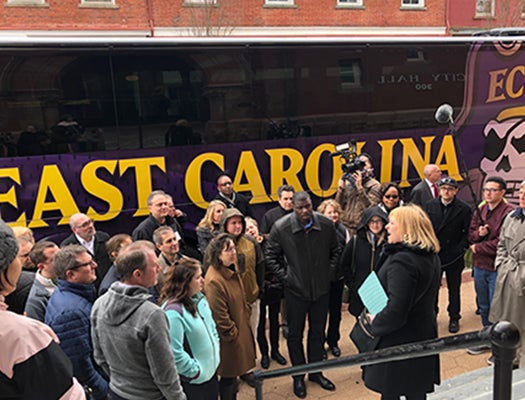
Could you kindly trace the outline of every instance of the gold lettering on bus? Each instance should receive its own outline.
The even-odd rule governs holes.
[[[321,198],[331,197],[334,193],[342,173],[339,157],[328,158],[327,154],[336,150],[333,143],[320,143],[308,154],[304,155],[294,148],[278,148],[266,150],[269,171],[261,171],[258,161],[252,151],[243,151],[239,157],[234,174],[235,190],[251,192],[253,204],[267,203],[275,199],[277,188],[284,183],[292,185],[298,190],[307,190]],[[153,169],[166,172],[165,157],[151,157],[119,160],[92,160],[82,167],[79,178],[85,192],[107,204],[104,211],[90,205],[85,212],[97,221],[107,221],[118,217],[125,207],[123,190],[97,175],[123,176],[129,169],[133,171],[137,186],[136,196],[139,207],[134,216],[147,215],[146,199],[152,188]],[[381,152],[378,178],[383,182],[393,181],[393,164],[401,161],[400,181],[400,186],[409,188],[408,171],[418,170],[421,174],[425,164],[435,163],[447,174],[461,180],[454,140],[450,134],[442,138],[434,136],[378,140]],[[67,224],[69,216],[79,211],[76,201],[57,165],[45,165],[37,182],[38,187],[33,209],[20,210],[20,215],[11,225],[26,225],[32,210],[32,218],[28,225],[31,229],[49,226],[44,220],[45,213],[54,212],[62,215],[57,225]],[[187,167],[184,179],[185,189],[190,201],[202,209],[207,207],[207,201],[203,196],[202,171],[206,163],[211,163],[220,170],[225,170],[225,156],[214,151],[197,155]],[[1,168],[0,177],[11,181],[5,193],[0,193],[0,202],[18,209],[17,186],[24,187],[19,168]],[[328,187],[321,187],[321,174],[323,170],[332,176]],[[357,142],[357,154],[361,153],[366,141]],[[305,189],[298,178],[304,172]],[[269,182],[263,181],[263,176],[269,176]],[[430,159],[432,154],[436,154],[435,160]],[[395,161],[394,154],[401,159]]]
[[[5,193],[0,193],[0,203],[5,203],[9,204],[15,208],[18,208],[18,205],[15,186],[11,186],[9,190]],[[14,167],[12,168],[4,168],[0,169],[0,178],[8,178],[15,182],[16,184],[21,185],[21,180],[20,175],[19,168]],[[27,222],[26,221],[26,213],[22,212],[20,216],[16,222],[9,224],[12,226],[25,226]]]
[[[258,204],[270,202],[271,200],[266,193],[263,181],[258,167],[252,151],[243,151],[240,156],[233,181],[233,185],[236,191],[250,191],[252,196],[250,203],[253,204]],[[242,183],[244,177],[246,178],[245,183]]]
[[[151,157],[147,158],[138,158],[119,160],[120,176],[123,176],[128,169],[134,169],[135,173],[136,189],[138,206],[136,211],[132,217],[145,216],[149,214],[147,206],[147,197],[152,190],[152,179],[151,172],[153,167],[159,168],[162,172],[166,172],[165,161],[165,157]]]
[[[43,218],[43,213],[50,211],[59,211],[63,217],[56,223],[59,225],[66,224],[70,216],[80,211],[57,165],[45,165],[43,168],[37,195],[36,197],[33,217],[28,227],[33,229],[36,228],[47,227],[48,225]],[[48,195],[52,196],[53,200],[47,201]]]
[[[215,164],[220,170],[224,170],[224,157],[222,154],[209,152],[201,154],[194,158],[188,166],[185,176],[185,186],[186,192],[191,202],[203,209],[207,209],[207,201],[203,198],[201,179],[201,171],[204,163],[211,162]]]
[[[309,155],[306,163],[305,176],[306,183],[310,191],[315,195],[322,198],[332,196],[337,189],[337,184],[342,174],[339,161],[335,158],[332,158],[332,180],[328,188],[322,188],[319,180],[320,176],[319,171],[325,167],[321,163],[321,156],[325,153],[330,153],[335,151],[335,146],[329,143],[325,143],[316,147]]]
[[[108,211],[103,214],[97,212],[93,207],[89,206],[86,213],[88,215],[96,221],[107,221],[116,217],[122,212],[124,201],[122,193],[118,188],[107,182],[101,179],[97,175],[97,171],[101,170],[105,170],[114,175],[117,164],[117,160],[95,160],[85,165],[81,172],[81,182],[84,189],[90,194],[100,199],[108,204]]]
[[[270,158],[270,196],[273,201],[277,201],[278,197],[276,193],[279,186],[286,184],[293,186],[296,191],[300,191],[304,190],[298,178],[298,174],[302,169],[304,165],[303,155],[297,150],[292,148],[277,148],[264,150]],[[287,169],[285,169],[285,160],[287,160],[289,164]]]
[[[486,103],[490,103],[500,101],[504,101],[508,99],[518,99],[524,95],[525,75],[525,65],[517,65],[510,69],[508,68],[500,69],[489,72],[489,82]]]

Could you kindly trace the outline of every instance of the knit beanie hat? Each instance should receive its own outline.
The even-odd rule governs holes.
[[[15,237],[12,229],[4,222],[0,219],[0,271],[5,270],[13,261],[16,257],[18,253],[19,248],[18,243]]]

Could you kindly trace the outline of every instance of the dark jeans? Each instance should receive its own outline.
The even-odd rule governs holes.
[[[266,312],[267,306],[269,311],[269,332],[271,349],[272,353],[279,351],[279,321],[280,299],[269,304],[263,303],[263,301],[260,302],[260,313],[257,331],[257,340],[261,354],[264,355],[268,355],[269,349],[265,331],[266,325]]]
[[[288,333],[287,344],[290,358],[293,365],[301,365],[306,363],[306,359],[303,344],[303,335],[307,315],[309,326],[307,340],[307,354],[309,363],[323,360],[324,331],[327,316],[329,300],[329,294],[324,295],[316,300],[307,300],[301,299],[285,290],[285,297],[287,310],[288,326]]]
[[[339,280],[337,281],[331,282],[330,286],[329,303],[329,312],[328,327],[326,337],[326,341],[329,347],[337,346],[340,336],[341,311],[343,290],[344,288],[344,280]]]
[[[460,295],[462,272],[464,268],[464,262],[463,258],[457,259],[457,261],[443,269],[446,279],[448,291],[448,305],[447,309],[449,316],[449,320],[458,320],[461,318],[460,311]],[[436,311],[438,308],[438,296],[436,299]]]
[[[219,392],[219,385],[216,373],[210,380],[201,384],[191,384],[188,382],[181,382],[184,392],[186,395],[188,400],[217,400]]]
[[[488,318],[491,304],[495,288],[496,279],[497,275],[497,271],[491,271],[482,269],[474,266],[473,270],[475,289],[477,298],[477,302],[483,326],[485,327],[490,325],[490,322]]]

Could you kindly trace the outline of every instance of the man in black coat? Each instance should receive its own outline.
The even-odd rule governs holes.
[[[438,198],[439,194],[437,184],[441,178],[441,170],[437,165],[433,164],[429,164],[424,167],[423,171],[424,179],[415,186],[412,190],[410,196],[410,202],[418,205],[423,208],[427,202],[433,199]]]
[[[144,220],[133,230],[132,235],[133,241],[142,240],[146,240],[155,244],[153,237],[153,232],[161,226],[169,226],[177,233],[179,242],[183,237],[182,228],[175,218],[169,217],[169,197],[163,190],[155,190],[148,195],[147,204],[150,215]]]
[[[72,232],[60,245],[61,248],[71,244],[77,244],[83,246],[93,258],[97,264],[96,272],[97,278],[94,284],[97,290],[110,267],[112,263],[106,249],[106,243],[110,236],[105,232],[95,230],[94,222],[88,215],[81,213],[77,213],[70,216],[69,223]]]
[[[330,282],[335,270],[340,251],[333,222],[324,216],[313,211],[312,202],[307,192],[296,192],[293,197],[294,212],[287,215],[277,221],[271,230],[266,251],[267,268],[283,283],[288,317],[288,334],[287,343],[291,360],[293,365],[301,365],[306,363],[303,345],[303,336],[306,316],[308,316],[309,326],[307,350],[309,363],[321,361],[323,357],[324,334],[329,302]],[[309,380],[317,383],[325,390],[335,390],[335,385],[320,373],[309,374]],[[296,375],[294,379],[293,393],[300,398],[306,397],[306,389],[303,375]]]
[[[267,211],[263,216],[260,226],[260,234],[269,234],[270,231],[273,225],[277,220],[293,211],[293,203],[292,199],[295,192],[293,186],[289,185],[282,185],[277,189],[278,201],[278,205],[275,207]]]
[[[469,228],[472,212],[468,205],[456,197],[458,186],[457,181],[449,177],[444,177],[439,183],[440,197],[426,203],[425,209],[432,223],[435,233],[439,240],[441,249],[439,255],[443,270],[446,276],[448,290],[449,304],[447,309],[449,314],[449,332],[454,333],[459,332],[461,278],[464,267],[464,255],[469,246],[468,237]]]
[[[234,191],[233,186],[232,180],[230,176],[226,174],[221,174],[217,180],[217,187],[218,193],[214,200],[219,200],[225,203],[228,208],[236,208],[246,217],[253,217],[253,213],[247,197],[241,194]]]

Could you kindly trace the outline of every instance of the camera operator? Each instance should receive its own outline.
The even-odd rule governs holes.
[[[371,157],[365,153],[361,153],[357,158],[364,163],[364,167],[348,173],[345,173],[339,183],[335,200],[340,204],[343,211],[341,217],[341,221],[347,228],[351,236],[355,234],[364,210],[369,207],[377,205],[381,201],[380,184],[373,176],[373,167],[371,161]]]

